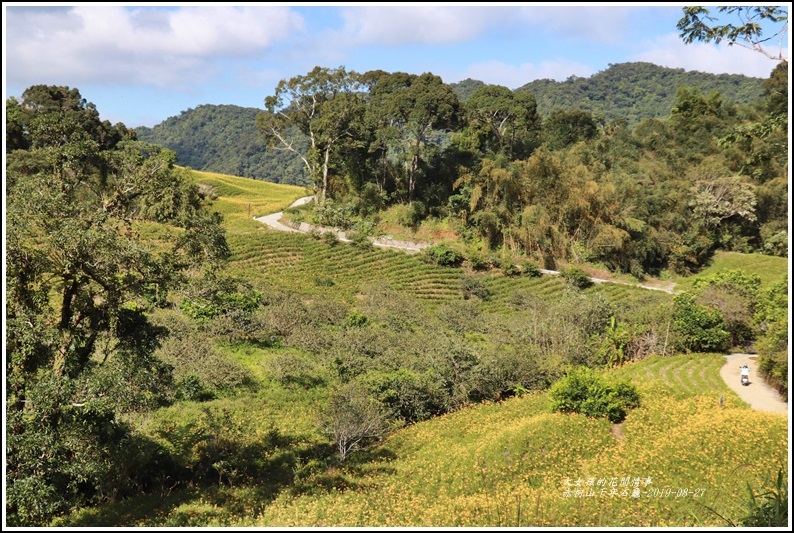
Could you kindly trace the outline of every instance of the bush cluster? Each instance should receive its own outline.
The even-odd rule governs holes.
[[[573,266],[566,269],[562,272],[562,275],[568,284],[579,289],[584,289],[589,287],[593,284],[592,280],[588,274],[578,267]]]
[[[441,266],[454,267],[460,266],[464,259],[464,256],[459,252],[442,243],[425,249],[422,254],[422,258],[427,262]]]
[[[558,381],[549,390],[552,410],[567,413],[578,413],[595,418],[605,417],[614,422],[620,422],[626,417],[627,411],[640,406],[640,398],[636,387],[627,382],[610,383],[592,369],[585,367],[573,367]]]

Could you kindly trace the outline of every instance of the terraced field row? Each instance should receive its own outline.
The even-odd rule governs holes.
[[[562,293],[565,287],[562,279],[556,276],[545,275],[540,277],[510,277],[499,274],[484,275],[485,285],[492,295],[489,300],[483,303],[483,310],[494,311],[502,310],[514,295],[519,292],[526,292],[544,300],[549,300]]]
[[[627,377],[633,380],[661,382],[669,387],[672,393],[679,397],[685,397],[703,394],[713,394],[717,396],[723,394],[728,394],[730,390],[721,378],[719,371],[726,361],[720,354],[680,354],[666,357],[654,356],[644,360],[626,365],[613,371],[620,377]]]
[[[332,246],[303,235],[269,232],[253,235],[230,236],[229,242],[233,252],[232,264],[242,275],[261,278],[303,292],[322,292],[322,287],[331,284],[337,289],[347,289],[352,294],[371,284],[388,285],[394,289],[404,291],[424,300],[442,300],[460,297],[459,281],[460,271],[426,264],[416,258],[400,252],[377,249],[362,249],[341,243]]]

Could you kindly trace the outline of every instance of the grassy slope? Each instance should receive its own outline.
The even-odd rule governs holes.
[[[358,455],[347,468],[322,468],[303,483],[297,483],[277,464],[279,449],[264,451],[273,457],[268,483],[255,487],[188,489],[163,498],[141,498],[105,509],[82,511],[70,525],[122,524],[127,525],[302,526],[559,526],[602,526],[725,525],[715,513],[738,520],[746,484],[763,485],[779,466],[787,465],[787,417],[752,411],[718,379],[722,356],[693,354],[650,359],[609,372],[615,377],[630,378],[641,388],[643,406],[631,412],[621,427],[622,439],[614,436],[610,422],[548,412],[546,393],[475,406],[397,431],[378,448]],[[315,438],[311,433],[306,400],[295,397],[289,418],[271,411],[290,405],[288,392],[274,406],[262,397],[237,405],[235,417],[259,440],[270,423],[280,426],[293,447],[310,446]],[[565,496],[568,479],[572,483],[594,479],[596,496]],[[640,496],[621,495],[625,478],[639,479]],[[615,479],[617,495],[601,494],[597,483]],[[205,407],[233,409],[227,399]],[[691,492],[705,488],[696,498]]]
[[[307,195],[306,189],[302,187],[272,183],[208,172],[192,171],[197,183],[213,186],[219,197],[213,205],[213,210],[220,212],[224,217],[224,225],[231,234],[243,233],[261,228],[262,224],[253,220],[253,218],[281,210],[289,206],[294,200]]]
[[[474,406],[396,432],[378,448],[358,455],[346,469],[317,465],[301,474],[301,467],[324,442],[313,427],[311,412],[324,398],[325,390],[287,390],[265,381],[257,393],[200,404],[180,403],[157,414],[151,435],[193,415],[199,421],[204,411],[230,414],[235,434],[254,445],[276,429],[283,442],[261,447],[265,482],[257,486],[193,488],[162,495],[142,497],[99,509],[81,511],[68,520],[69,525],[183,526],[368,525],[508,525],[646,526],[651,525],[724,525],[708,508],[736,520],[747,481],[759,485],[787,460],[787,418],[751,411],[720,380],[718,370],[724,359],[718,355],[682,355],[669,358],[653,358],[612,371],[616,377],[627,377],[640,386],[644,405],[630,414],[621,428],[623,439],[616,438],[608,421],[548,412],[545,393],[495,403]],[[252,203],[252,217],[281,209],[303,194],[303,189],[198,172],[199,181],[214,185],[221,196],[215,206],[224,213],[236,269],[299,292],[348,298],[366,284],[391,280],[407,293],[421,294],[420,278],[425,275],[431,296],[425,300],[458,298],[456,270],[432,268],[405,254],[381,250],[362,252],[347,245],[328,246],[301,235],[286,235],[268,229],[248,217],[248,203]],[[519,287],[552,299],[561,290],[559,278],[506,278],[499,276],[485,280],[495,295],[488,308],[501,311],[509,295]],[[566,479],[619,480],[641,478],[641,497],[617,496],[565,497]],[[261,363],[273,355],[267,348],[226,348],[229,355],[261,372]],[[605,283],[587,290],[604,292],[617,302],[635,298],[640,292],[664,299],[670,296]],[[314,284],[312,277],[332,276],[332,288]],[[648,489],[671,489],[671,496],[652,496]],[[675,498],[680,489],[688,489],[689,496]],[[691,495],[694,489],[706,489],[697,499]]]
[[[480,405],[400,431],[382,446],[395,459],[362,465],[360,474],[348,476],[348,484],[356,490],[335,490],[299,497],[280,495],[260,518],[243,520],[244,525],[366,525],[469,526],[563,525],[596,526],[722,525],[706,507],[735,520],[746,482],[757,483],[777,465],[786,465],[786,417],[749,411],[720,381],[717,372],[723,360],[719,355],[687,355],[662,360],[655,358],[620,369],[616,374],[635,377],[643,392],[643,406],[630,414],[622,426],[622,440],[611,435],[609,422],[547,412],[545,393],[496,404]],[[617,495],[565,497],[566,479],[622,480],[627,477],[641,479],[639,498]],[[650,496],[649,489],[671,489],[671,496]],[[691,493],[696,489],[706,489],[697,499]],[[718,407],[721,394],[726,400],[723,408]],[[742,432],[735,427],[742,420]]]
[[[786,277],[789,270],[789,262],[787,258],[755,254],[745,254],[734,252],[717,252],[708,266],[694,276],[683,278],[674,278],[677,292],[690,289],[695,279],[721,272],[740,269],[746,272],[756,274],[760,277],[763,288]]]

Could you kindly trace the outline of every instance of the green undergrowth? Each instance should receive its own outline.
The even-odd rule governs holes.
[[[159,498],[139,498],[100,510],[84,510],[68,520],[68,525],[207,526],[262,527],[291,526],[722,526],[720,516],[739,521],[747,482],[760,486],[774,470],[787,464],[787,420],[783,416],[752,411],[718,380],[720,355],[689,354],[665,358],[651,358],[608,372],[617,378],[630,378],[639,388],[642,403],[619,425],[574,414],[551,413],[547,393],[534,393],[500,402],[481,403],[398,431],[376,448],[355,454],[345,467],[331,460],[312,458],[322,440],[314,433],[307,414],[323,394],[322,389],[309,392],[265,387],[260,395],[199,405],[184,405],[160,413],[149,428],[165,428],[190,415],[200,419],[204,410],[229,413],[242,440],[271,442],[263,450],[261,481],[243,486],[217,485],[176,490]],[[686,382],[671,384],[669,373],[676,369],[690,376]],[[291,453],[273,446],[273,431],[292,447]],[[577,482],[584,492],[577,496]]]
[[[247,369],[255,384],[204,402],[183,401],[135,419],[139,432],[179,463],[184,480],[166,480],[152,493],[98,508],[80,510],[52,525],[80,527],[333,527],[550,526],[606,527],[721,526],[740,521],[748,483],[761,487],[787,463],[788,431],[786,417],[753,411],[720,379],[719,371],[726,359],[718,354],[681,354],[665,357],[653,356],[604,372],[611,378],[630,381],[639,390],[640,404],[621,423],[552,412],[547,392],[515,390],[516,396],[501,401],[462,406],[453,412],[400,428],[371,449],[356,451],[341,465],[327,438],[318,432],[314,413],[329,398],[335,379],[314,355],[275,340],[268,344],[214,342],[219,353]],[[343,301],[347,316],[367,319],[356,326],[357,338],[368,339],[391,322],[389,306],[410,311],[419,325],[433,315],[479,348],[498,350],[498,329],[533,332],[528,327],[545,323],[532,312],[561,310],[537,301],[599,306],[599,297],[610,304],[619,326],[652,321],[654,311],[671,305],[672,295],[616,283],[598,283],[584,289],[571,289],[561,276],[513,276],[432,265],[401,251],[359,247],[271,229],[251,218],[280,210],[307,192],[300,188],[197,172],[198,182],[212,186],[217,194],[216,209],[223,213],[231,250],[230,273],[252,282],[296,293],[305,307],[324,300]],[[741,265],[756,259],[720,254],[705,272],[745,267],[769,281],[777,280],[778,257]],[[371,300],[373,288],[408,297],[415,307],[393,297]],[[330,328],[350,327],[348,319]]]
[[[765,287],[786,277],[789,269],[789,262],[788,258],[757,254],[748,254],[718,251],[707,266],[701,271],[695,275],[686,277],[674,278],[678,292],[691,289],[697,279],[733,270],[740,270],[757,275],[761,281],[761,287]]]

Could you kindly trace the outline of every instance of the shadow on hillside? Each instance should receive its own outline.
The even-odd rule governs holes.
[[[113,527],[134,526],[195,527],[213,525],[230,525],[243,518],[254,518],[260,514],[285,490],[292,496],[305,495],[318,495],[362,488],[361,478],[393,474],[396,470],[385,465],[397,457],[394,453],[382,448],[352,453],[345,465],[340,464],[335,448],[328,443],[312,442],[308,436],[288,437],[277,433],[259,443],[227,450],[236,455],[237,470],[224,469],[219,461],[211,463],[207,460],[182,473],[184,477],[171,487],[162,486],[159,490],[91,509],[84,509],[72,516],[59,519],[57,525],[73,527]]]
[[[361,489],[363,484],[352,480],[367,477],[371,478],[380,475],[388,475],[396,473],[396,469],[383,465],[397,458],[395,454],[387,449],[380,448],[375,450],[364,450],[353,453],[343,466],[335,455],[324,455],[323,459],[313,459],[301,465],[295,472],[295,476],[290,491],[292,496],[307,495],[317,495],[334,491],[338,492]],[[336,453],[332,446],[328,446],[332,454]]]

